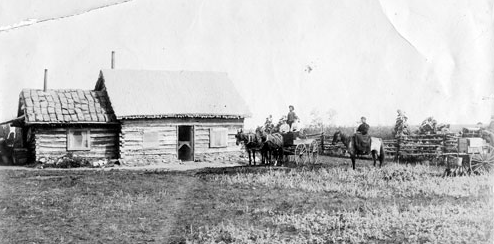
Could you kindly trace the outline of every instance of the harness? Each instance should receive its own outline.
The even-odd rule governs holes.
[[[253,135],[251,134],[247,134],[247,140],[248,138],[247,144],[252,142],[254,140],[251,139]]]

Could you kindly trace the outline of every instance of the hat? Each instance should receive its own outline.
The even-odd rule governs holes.
[[[361,119],[366,119],[366,117],[362,116]]]

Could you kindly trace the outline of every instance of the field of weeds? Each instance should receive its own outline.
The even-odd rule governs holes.
[[[245,167],[195,170],[186,172],[101,170],[0,170],[0,243],[333,243],[378,243],[382,242],[413,243],[492,243],[494,226],[493,185],[492,175],[446,178],[441,177],[443,169],[432,166],[410,166],[389,164],[381,169],[368,166],[371,162],[360,161],[356,171],[350,170],[346,159],[324,158],[322,164],[307,167],[291,168]]]

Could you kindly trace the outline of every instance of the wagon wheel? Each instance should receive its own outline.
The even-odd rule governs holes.
[[[295,162],[298,166],[300,164],[304,164],[308,161],[307,148],[305,144],[300,144],[296,146],[294,153]]]
[[[319,146],[317,142],[318,141],[314,141],[310,144],[309,149],[309,156],[310,162],[314,164],[318,163],[319,157]]]
[[[483,172],[490,171],[494,168],[494,151],[492,147],[491,147],[489,151],[485,151],[479,154],[474,154],[471,159],[471,171],[474,173],[478,174]]]

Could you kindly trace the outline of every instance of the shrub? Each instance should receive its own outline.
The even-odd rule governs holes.
[[[69,168],[86,167],[90,167],[92,166],[90,162],[86,158],[78,157],[74,156],[72,153],[68,153],[63,156],[58,158],[59,159],[50,159],[46,161],[43,165],[45,166],[43,167],[60,168]]]

